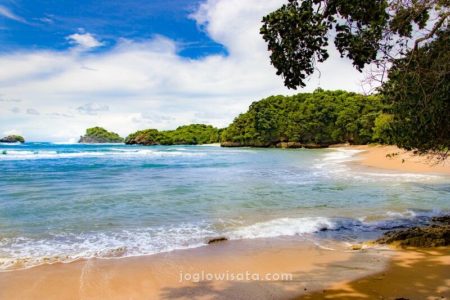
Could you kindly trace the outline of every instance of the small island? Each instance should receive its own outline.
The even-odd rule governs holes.
[[[22,136],[18,135],[10,135],[0,139],[1,144],[2,143],[25,143],[25,139]]]
[[[220,139],[221,130],[210,125],[198,124],[192,124],[190,125],[181,126],[174,130],[160,131],[156,129],[147,129],[138,131],[127,136],[125,143],[130,145],[135,144],[150,146],[153,145],[196,145],[218,143]]]
[[[79,143],[121,143],[125,140],[116,133],[108,131],[105,129],[101,127],[93,127],[87,129],[85,134],[84,136],[80,136]]]

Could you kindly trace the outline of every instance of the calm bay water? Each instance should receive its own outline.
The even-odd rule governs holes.
[[[350,167],[347,161],[354,159],[356,151],[344,150],[296,150],[223,148],[211,146],[162,146],[146,147],[117,144],[99,145],[69,145],[45,143],[28,143],[21,145],[0,145],[0,270],[19,268],[55,261],[69,261],[85,257],[112,257],[149,254],[203,245],[210,237],[225,236],[231,239],[244,239],[299,235],[315,237],[325,232],[350,240],[361,238],[366,234],[415,223],[428,221],[430,216],[448,212],[450,200],[450,178],[444,176],[409,174]]]

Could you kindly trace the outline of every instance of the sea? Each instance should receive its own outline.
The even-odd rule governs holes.
[[[450,213],[450,176],[416,174],[381,170],[363,167],[358,164],[358,150],[336,149],[291,149],[222,148],[214,145],[194,146],[133,146],[121,144],[80,144],[26,143],[22,144],[0,144],[0,271],[9,271],[58,262],[67,262],[94,257],[107,258],[147,255],[203,246],[212,238],[223,237],[232,240],[292,237],[313,241],[319,245],[328,238],[351,243],[378,236],[387,230],[429,223],[431,217]]]

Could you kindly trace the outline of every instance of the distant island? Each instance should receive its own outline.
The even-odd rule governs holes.
[[[0,139],[1,144],[2,143],[16,143],[20,142],[21,143],[25,143],[25,139],[22,136],[18,135],[10,135]]]
[[[129,145],[195,145],[219,143],[224,147],[263,147],[286,148],[323,148],[335,144],[346,143],[360,145],[371,143],[390,144],[390,138],[389,125],[392,120],[392,115],[383,112],[387,110],[380,96],[376,95],[367,96],[355,93],[338,90],[334,91],[325,91],[320,88],[311,93],[301,93],[291,96],[272,96],[252,103],[247,112],[239,115],[227,128],[219,129],[210,125],[196,124],[181,126],[174,130],[160,131],[152,128],[138,131],[128,135],[124,140],[117,134],[100,127],[88,128],[85,135],[80,138],[80,143],[101,143],[124,142]]]
[[[80,143],[121,143],[125,140],[116,133],[107,131],[106,129],[99,127],[94,127],[92,128],[88,128],[86,131],[85,135],[80,137],[79,142]]]
[[[150,146],[151,145],[196,145],[216,143],[220,142],[220,136],[221,130],[210,125],[198,124],[192,124],[190,125],[181,126],[174,130],[160,131],[153,129],[149,129],[138,131],[127,136],[125,140],[125,143],[130,145],[135,144]]]

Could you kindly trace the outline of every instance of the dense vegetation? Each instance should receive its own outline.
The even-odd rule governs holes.
[[[392,108],[377,120],[374,138],[392,142],[407,149],[415,149],[421,152],[436,152],[448,154],[450,141],[449,120],[449,76],[450,72],[448,19],[450,18],[450,5],[448,0],[399,1],[395,0],[291,0],[263,18],[261,33],[268,46],[272,63],[288,88],[304,87],[306,78],[316,70],[316,64],[325,61],[329,56],[329,41],[333,37],[335,46],[343,58],[347,57],[359,71],[370,64],[375,67],[368,79],[382,84],[381,94]],[[388,72],[388,82],[384,81]]]
[[[238,116],[230,126],[222,132],[222,142],[223,146],[296,147],[324,147],[331,144],[348,142],[354,144],[364,144],[375,141],[385,142],[384,130],[386,115],[382,113],[384,106],[379,96],[364,96],[359,94],[342,91],[329,91],[317,90],[312,93],[302,93],[292,96],[272,96],[252,104],[247,112]]]
[[[123,142],[123,138],[121,137],[116,133],[107,131],[107,130],[101,127],[95,127],[91,128],[87,128],[85,135],[80,137],[79,143],[119,143]]]
[[[198,124],[192,124],[190,125],[180,126],[175,130],[159,131],[155,129],[149,129],[138,131],[129,135],[125,140],[126,145],[127,144],[156,145],[169,145],[184,144],[193,145],[215,143],[219,142],[220,130],[210,125]]]
[[[438,30],[447,27],[446,21],[450,15],[448,0],[423,0],[419,1],[373,0],[368,1],[354,0],[289,0],[286,4],[264,17],[261,32],[271,54],[271,61],[277,70],[277,74],[284,77],[286,86],[290,88],[305,87],[305,78],[315,72],[315,63],[325,61],[329,56],[329,40],[334,36],[334,45],[341,55],[350,59],[355,67],[361,71],[366,65],[373,63],[386,66],[405,54],[412,47],[417,48],[422,43],[432,40]]]
[[[10,135],[0,139],[0,142],[5,143],[18,143],[16,142],[24,143],[25,141],[23,137],[19,135]]]
[[[389,79],[382,89],[382,93],[386,102],[391,106],[392,121],[388,130],[391,130],[392,141],[403,148],[409,149],[416,149],[420,152],[437,151],[446,154],[450,148],[450,46],[449,29],[443,32],[438,33],[438,38],[432,42],[408,54],[404,59],[400,59],[395,62],[389,73]]]

